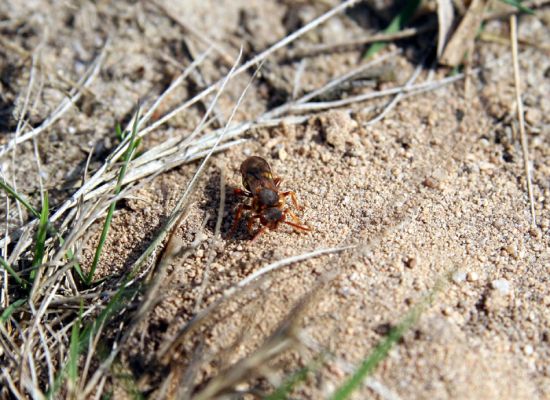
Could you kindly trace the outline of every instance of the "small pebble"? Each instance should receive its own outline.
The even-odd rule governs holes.
[[[505,248],[506,253],[513,258],[516,259],[518,258],[518,251],[516,246],[514,245],[507,245]]]
[[[457,284],[462,282],[466,279],[466,275],[468,275],[463,271],[457,271],[452,275],[452,279],[454,283],[458,283]]]
[[[542,114],[541,111],[536,108],[527,108],[525,112],[525,118],[526,122],[532,125],[537,125],[541,122],[542,118]]]
[[[431,189],[435,189],[439,187],[439,182],[435,179],[431,177],[428,177],[424,179],[423,184],[424,186],[429,188]]]
[[[417,263],[417,259],[414,257],[410,257],[406,260],[405,261],[405,266],[410,269],[414,269],[416,267]]]
[[[469,282],[475,282],[479,279],[479,275],[475,272],[468,272],[466,278]]]
[[[493,163],[481,161],[478,165],[480,170],[483,171],[494,170],[496,167]]]
[[[511,291],[511,286],[510,282],[504,279],[496,279],[498,280],[493,280],[491,283],[492,288],[500,292],[500,294],[504,295],[508,295]]]
[[[540,229],[539,229],[535,227],[531,227],[529,231],[529,233],[533,238],[537,238],[537,239],[541,237],[541,234]]]
[[[281,161],[285,161],[288,157],[288,154],[284,148],[280,148],[278,152],[278,157]]]
[[[523,350],[524,350],[525,355],[527,355],[528,356],[533,354],[534,350],[532,346],[533,345],[528,344],[526,345],[525,345]]]

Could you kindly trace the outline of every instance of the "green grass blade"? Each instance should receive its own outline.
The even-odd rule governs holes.
[[[408,22],[420,4],[422,0],[408,0],[403,8],[396,17],[392,20],[388,26],[383,32],[386,33],[395,33],[401,30]],[[368,58],[372,57],[375,53],[379,52],[385,46],[385,42],[376,42],[371,45],[365,54],[364,58]]]
[[[500,0],[501,2],[515,7],[520,11],[531,15],[535,14],[533,10],[521,4],[521,0]]]
[[[10,275],[23,287],[25,287],[27,282],[22,278],[20,276],[3,257],[0,256],[0,265],[6,270],[7,270]]]
[[[45,242],[47,237],[49,222],[48,223],[49,207],[48,194],[44,191],[42,205],[42,210],[40,216],[39,225],[36,237],[35,251],[32,266],[33,268],[30,275],[32,281],[36,274],[36,269],[41,265],[44,257],[45,249]]]
[[[380,362],[386,358],[390,350],[417,321],[424,310],[433,300],[436,293],[440,291],[443,285],[443,281],[438,281],[434,289],[406,314],[405,318],[395,327],[391,330],[384,340],[379,343],[372,352],[361,364],[352,376],[347,379],[336,391],[330,398],[332,400],[343,400],[348,398],[354,391],[360,387],[366,377],[373,372]]]
[[[28,299],[25,298],[17,300],[11,304],[3,311],[1,316],[0,317],[0,323],[6,323],[15,310],[27,301],[27,300]]]
[[[88,285],[92,283],[93,277],[99,261],[103,247],[107,238],[116,205],[116,201],[113,201],[110,206],[107,215],[96,250],[92,264],[86,281]],[[132,130],[130,141],[124,157],[124,161],[120,170],[115,190],[115,196],[119,194],[121,190],[123,180],[127,171],[128,165],[137,146],[136,140],[139,117],[139,106],[138,108]],[[120,131],[120,127],[114,129],[117,131],[117,135],[123,135]]]
[[[8,184],[3,180],[0,180],[0,187],[7,193],[12,197],[22,204],[27,210],[37,218],[40,218],[40,214],[23,196],[18,193]]]

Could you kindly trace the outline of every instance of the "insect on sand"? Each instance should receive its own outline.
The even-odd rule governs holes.
[[[247,227],[250,234],[256,220],[258,220],[262,226],[253,236],[252,240],[256,239],[267,229],[275,230],[281,222],[287,224],[297,230],[308,231],[312,230],[307,226],[303,225],[299,218],[286,206],[285,200],[289,195],[296,210],[302,210],[297,201],[296,194],[292,191],[287,191],[283,192],[279,191],[279,186],[282,180],[278,177],[274,178],[272,174],[270,166],[266,160],[257,156],[251,156],[242,163],[240,169],[243,185],[246,190],[238,189],[234,191],[236,195],[246,197],[252,198],[252,204],[240,204],[235,213],[235,217],[231,231],[234,234],[244,211],[250,211],[247,220]],[[287,216],[291,218],[293,222],[287,221]]]

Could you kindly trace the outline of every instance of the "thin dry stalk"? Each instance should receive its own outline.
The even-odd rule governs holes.
[[[382,33],[356,38],[346,41],[335,43],[322,44],[313,46],[294,49],[289,51],[283,57],[284,60],[300,59],[307,57],[311,57],[327,53],[354,51],[365,45],[378,42],[388,42],[413,37],[422,33],[435,29],[435,24],[429,23],[417,28],[414,27],[405,29],[392,33]]]
[[[338,77],[331,80],[320,88],[313,91],[303,96],[299,99],[290,103],[284,104],[264,114],[259,120],[265,120],[274,118],[284,114],[290,112],[299,105],[307,103],[308,101],[328,92],[338,87],[347,81],[376,65],[393,57],[402,52],[398,50],[397,51],[393,51],[357,67]]]
[[[523,157],[523,161],[530,206],[531,218],[531,226],[536,229],[536,218],[534,202],[534,198],[532,184],[532,178],[530,168],[527,137],[525,130],[525,126],[523,105],[521,95],[521,84],[518,57],[517,32],[517,20],[516,15],[512,15],[510,19],[511,35],[510,39],[512,48],[512,55],[513,61],[517,112],[520,131],[520,135]]]
[[[410,87],[401,86],[378,91],[350,97],[344,99],[332,101],[297,104],[290,108],[289,112],[306,112],[323,110],[331,108],[336,108],[345,106],[356,103],[397,94],[402,93],[405,95],[410,95],[422,93],[438,89],[451,84],[464,78],[465,74],[461,73],[451,77],[444,78],[440,80],[431,82],[426,82],[419,84],[408,86]],[[478,72],[477,68],[470,73]]]
[[[375,124],[383,119],[398,103],[404,96],[404,92],[400,92],[388,103],[379,115],[372,119],[366,122],[365,125],[371,125]],[[406,83],[404,87],[403,86],[404,90],[409,89],[414,83],[420,74],[423,67],[422,63],[420,63],[415,70],[410,78]]]
[[[220,231],[223,218],[225,202],[225,197],[226,193],[225,184],[224,168],[220,168],[220,203],[218,209],[218,213],[215,228],[214,236],[210,242],[210,246],[207,255],[207,261],[204,268],[203,277],[194,309],[194,313],[196,313],[200,310],[206,288],[209,283],[209,277],[211,266],[215,256],[215,249],[217,244],[221,237]]]

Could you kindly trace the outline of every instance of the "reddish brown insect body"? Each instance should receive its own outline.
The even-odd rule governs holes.
[[[244,210],[251,211],[247,221],[247,228],[250,233],[254,223],[258,219],[262,226],[254,235],[252,240],[254,240],[263,232],[268,228],[272,230],[276,229],[281,222],[290,225],[297,230],[310,231],[309,227],[303,225],[299,219],[289,208],[285,208],[285,197],[290,196],[293,204],[299,210],[303,209],[298,205],[295,193],[291,191],[283,192],[279,192],[279,186],[281,182],[281,178],[274,178],[269,165],[265,159],[257,156],[253,156],[248,158],[241,164],[240,171],[242,175],[242,182],[246,190],[239,189],[235,189],[235,194],[241,196],[252,198],[252,205],[242,204],[237,208],[233,225],[232,232],[236,230],[239,221]],[[294,222],[286,221],[288,215]]]

